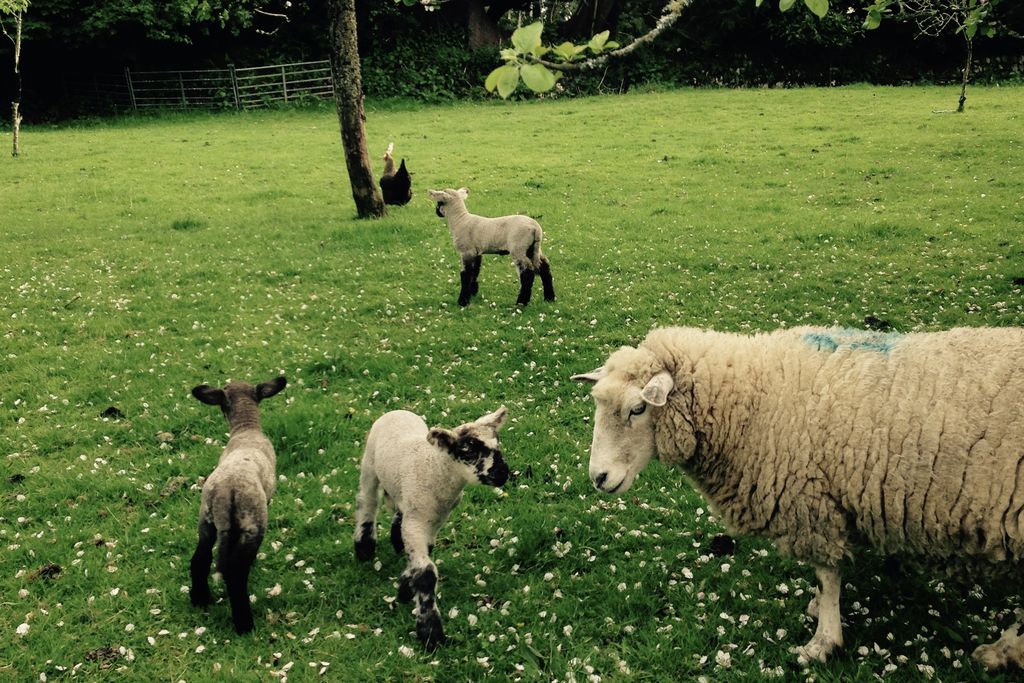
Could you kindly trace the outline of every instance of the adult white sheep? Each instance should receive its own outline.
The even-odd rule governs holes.
[[[462,260],[461,287],[458,302],[459,306],[466,306],[478,291],[478,280],[483,254],[509,255],[517,267],[520,277],[520,289],[516,304],[526,306],[530,302],[535,276],[539,275],[542,281],[545,301],[553,301],[555,297],[549,261],[542,251],[543,230],[537,221],[525,215],[512,215],[494,218],[479,216],[468,212],[464,203],[470,192],[467,187],[457,189],[428,190],[429,197],[437,203],[436,212],[438,216],[446,218],[454,245]]]
[[[573,378],[592,383],[596,409],[589,473],[596,488],[607,493],[625,493],[651,458],[682,468],[731,530],[771,538],[781,551],[813,564],[820,586],[809,612],[817,609],[818,626],[810,642],[794,651],[806,658],[824,659],[842,643],[839,562],[859,545],[944,563],[970,558],[1013,568],[1024,556],[1024,328],[959,328],[945,332],[900,334],[804,327],[749,336],[685,328],[654,329],[637,348],[621,347],[599,369]],[[997,644],[978,647],[973,656],[990,669],[1024,662],[1024,640],[1011,628]]]
[[[396,552],[408,554],[408,566],[400,576],[398,598],[404,604],[416,597],[416,633],[420,641],[430,649],[444,641],[443,629],[436,601],[437,568],[430,558],[437,534],[461,498],[466,485],[478,483],[498,487],[506,482],[510,473],[500,450],[498,433],[507,416],[507,407],[501,406],[497,411],[450,430],[437,427],[430,430],[419,416],[404,410],[391,411],[376,420],[369,433],[362,462],[356,511],[355,552],[357,559],[368,562],[374,556],[377,535],[376,522],[380,490],[394,509],[391,530],[391,542]]]
[[[207,607],[211,599],[208,577],[214,544],[218,546],[217,569],[224,578],[236,631],[240,634],[252,631],[253,623],[248,587],[249,573],[267,529],[269,502],[275,490],[276,455],[273,446],[261,429],[258,406],[261,401],[277,394],[286,386],[286,377],[280,377],[254,386],[245,382],[231,381],[222,389],[203,384],[193,388],[192,393],[200,402],[220,407],[229,425],[230,437],[216,468],[203,485],[198,527],[198,543],[190,565],[192,585],[190,593],[192,605]]]

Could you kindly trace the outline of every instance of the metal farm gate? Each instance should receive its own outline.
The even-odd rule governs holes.
[[[328,98],[334,96],[330,64],[327,60],[318,61],[254,67],[195,70],[161,71],[132,71],[126,67],[124,76],[131,106],[135,110],[154,108],[224,108],[249,109],[262,107],[281,102],[287,103],[309,99]]]

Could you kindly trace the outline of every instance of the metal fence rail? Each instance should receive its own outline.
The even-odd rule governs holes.
[[[334,96],[330,65],[327,60],[317,61],[253,67],[197,70],[157,71],[135,71],[125,68],[123,84],[106,83],[111,94],[116,92],[120,101],[126,91],[132,110],[156,108],[224,108],[249,109],[267,106],[279,102],[289,102],[312,98],[317,99]]]

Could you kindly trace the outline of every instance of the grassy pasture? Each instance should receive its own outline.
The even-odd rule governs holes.
[[[1012,622],[1011,586],[974,585],[859,556],[844,567],[845,651],[826,665],[798,666],[787,650],[809,639],[814,625],[803,615],[814,573],[754,538],[739,538],[733,556],[711,556],[709,541],[724,530],[680,476],[654,463],[624,500],[597,496],[586,476],[592,407],[585,389],[567,380],[658,325],[679,324],[747,331],[810,323],[860,326],[871,315],[902,331],[1024,323],[1024,88],[975,88],[965,115],[933,115],[954,99],[949,88],[855,88],[776,91],[686,91],[569,101],[473,104],[411,109],[370,105],[367,126],[374,159],[392,139],[414,173],[415,201],[374,223],[354,220],[333,111],[320,110],[177,116],[24,130],[22,159],[0,161],[0,379],[0,596],[0,678],[12,680],[376,680],[795,680],[990,681],[969,659],[970,650]],[[502,445],[517,477],[500,491],[471,488],[439,539],[440,603],[450,643],[432,654],[417,647],[410,610],[392,601],[402,564],[383,537],[375,566],[356,564],[350,537],[362,441],[372,421],[388,409],[406,408],[447,427],[475,418],[503,403],[511,410]],[[271,527],[251,580],[258,628],[249,637],[235,637],[223,599],[206,613],[191,609],[186,591],[201,477],[210,472],[227,438],[220,413],[190,398],[195,383],[267,378],[286,373],[290,387],[263,405],[263,426],[278,448],[279,487],[271,509]],[[514,307],[518,278],[506,260],[485,256],[479,299],[459,309],[457,255],[424,190],[469,185],[469,208],[482,214],[531,213],[544,225],[559,300]]]

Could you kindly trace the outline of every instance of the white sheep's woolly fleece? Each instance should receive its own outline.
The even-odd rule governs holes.
[[[611,355],[605,367],[609,375],[643,384],[663,369],[672,373],[676,387],[654,421],[657,455],[665,464],[682,466],[733,530],[774,538],[781,551],[831,567],[858,543],[867,543],[887,553],[899,552],[934,558],[972,556],[997,561],[1024,558],[1024,328],[959,328],[944,332],[903,334],[803,327],[750,336],[685,328],[657,329],[636,349],[625,347]]]

